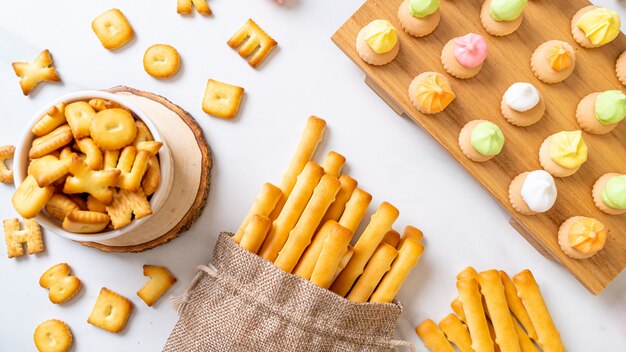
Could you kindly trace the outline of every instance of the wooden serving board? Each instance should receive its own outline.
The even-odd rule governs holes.
[[[413,38],[403,31],[397,18],[398,8],[402,0],[369,0],[331,37],[336,45],[366,73],[366,82],[399,114],[406,115],[429,133],[482,184],[511,215],[514,227],[541,252],[560,262],[592,293],[598,294],[626,267],[626,216],[608,216],[594,206],[591,194],[592,187],[597,178],[608,172],[626,173],[626,121],[611,133],[603,136],[583,135],[589,147],[589,160],[574,176],[556,180],[559,194],[555,207],[543,215],[525,216],[515,212],[508,201],[508,186],[513,177],[522,172],[541,169],[538,157],[539,147],[546,137],[559,131],[579,129],[575,117],[576,106],[581,98],[592,92],[623,88],[617,79],[614,70],[615,60],[626,47],[626,37],[622,34],[610,44],[596,49],[584,49],[573,40],[570,30],[570,20],[577,10],[591,4],[586,0],[553,1],[541,0],[528,1],[521,27],[514,34],[504,37],[490,36],[481,26],[479,15],[483,0],[441,1],[442,20],[435,32],[424,38]],[[609,234],[605,248],[592,258],[584,260],[571,259],[562,252],[557,242],[557,229],[565,219],[576,215],[591,216],[600,220],[609,228]],[[481,34],[489,44],[489,55],[480,73],[472,79],[460,80],[448,75],[440,63],[441,50],[448,40],[470,32]],[[360,29],[374,19],[388,19],[398,30],[401,51],[394,61],[382,67],[371,66],[362,61],[355,50],[355,39]],[[500,112],[501,96],[510,85],[518,81],[531,82],[540,90],[546,102],[546,115],[538,124],[525,128],[516,127],[506,122]],[[530,69],[530,56],[543,41],[558,39],[571,43],[577,52],[576,67],[572,76],[562,83],[549,85],[537,80]],[[486,119],[498,123],[507,138],[503,153],[487,163],[476,163],[465,158],[458,146],[458,134],[465,123],[475,119]],[[414,77],[425,70],[444,73],[450,80],[457,98],[444,112],[434,115],[423,115],[413,107],[408,98],[408,85]]]
[[[116,238],[100,242],[81,242],[83,245],[96,248],[106,252],[140,252],[166,243],[177,237],[181,233],[189,229],[201,213],[205,205],[210,186],[210,173],[212,165],[211,151],[202,133],[201,127],[195,121],[191,115],[178,106],[161,96],[127,87],[120,86],[106,90],[109,92],[122,95],[143,110],[152,119],[169,148],[172,155],[174,170],[172,188],[164,205],[135,230]]]

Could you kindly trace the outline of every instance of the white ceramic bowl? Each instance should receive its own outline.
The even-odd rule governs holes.
[[[69,103],[82,100],[87,101],[93,98],[101,98],[118,103],[126,107],[145,123],[156,141],[164,142],[159,152],[161,172],[161,180],[160,185],[150,200],[153,215],[159,210],[166,200],[171,189],[173,177],[173,160],[165,140],[163,140],[157,128],[150,118],[138,107],[120,95],[99,91],[79,91],[58,98],[40,109],[29,121],[19,139],[14,158],[14,174],[16,189],[26,177],[29,160],[28,156],[32,141],[35,137],[31,132],[32,128],[47,111],[54,105],[62,102]],[[141,226],[150,216],[137,220],[133,220],[130,224],[118,230],[111,230],[94,234],[79,234],[68,232],[62,229],[58,221],[50,217],[42,211],[36,218],[43,227],[56,234],[72,240],[89,242],[106,240],[121,236]]]

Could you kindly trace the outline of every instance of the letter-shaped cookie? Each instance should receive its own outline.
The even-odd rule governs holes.
[[[71,161],[70,159],[59,159],[53,155],[46,155],[40,158],[32,160],[28,168],[28,174],[33,176],[39,187],[46,187],[67,175]]]
[[[7,251],[9,259],[11,258],[24,255],[23,243],[27,243],[28,255],[43,252],[44,248],[41,230],[39,224],[33,219],[24,219],[24,229],[20,230],[20,224],[18,219],[8,219],[3,221]]]
[[[0,183],[13,183],[13,171],[8,169],[5,163],[8,160],[12,160],[14,156],[15,147],[7,145],[8,146],[0,146]]]
[[[243,58],[250,56],[248,62],[250,66],[256,68],[274,48],[278,43],[262,30],[252,19],[248,19],[244,25],[228,40],[227,44],[234,49],[241,45],[238,50],[239,55]]]
[[[177,12],[180,14],[192,14],[192,3],[197,12],[204,15],[210,15],[213,13],[207,3],[207,0],[177,0]]]
[[[133,309],[132,303],[126,298],[104,287],[101,290],[93,309],[88,319],[88,323],[113,333],[118,333],[124,328]]]
[[[69,350],[72,344],[73,336],[68,326],[63,321],[52,319],[39,324],[35,330],[34,335],[34,340],[37,350],[41,352],[47,352],[51,351],[56,352],[65,352]]]
[[[16,75],[21,78],[19,83],[24,95],[29,95],[32,90],[41,82],[46,81],[61,81],[54,67],[48,50],[46,49],[40,53],[33,63],[17,62],[12,63],[13,68]]]
[[[65,116],[75,139],[78,139],[90,136],[90,129],[91,123],[96,114],[95,110],[85,101],[77,101],[66,106],[65,111]]]
[[[56,150],[72,142],[73,138],[72,132],[70,126],[66,124],[63,124],[55,129],[50,133],[37,138],[32,143],[31,148],[29,151],[29,158],[34,159],[39,158],[51,153]]]
[[[51,107],[43,117],[35,124],[31,130],[33,134],[40,137],[47,134],[51,132],[58,127],[66,123],[66,119],[64,113],[65,107],[65,103],[60,103]]]
[[[152,214],[152,210],[144,192],[140,187],[137,191],[133,192],[123,189],[115,190],[111,204],[106,206],[106,210],[110,217],[114,229],[119,229],[131,223],[133,213],[136,220]]]
[[[66,302],[78,293],[81,287],[81,281],[75,276],[70,275],[71,269],[67,263],[60,263],[53,266],[43,273],[39,281],[41,287],[49,289],[49,298],[52,303],[59,304]]]
[[[109,170],[97,171],[91,170],[85,162],[75,154],[70,165],[69,170],[72,175],[67,178],[65,183],[63,192],[68,194],[83,193],[89,193],[104,204],[110,204],[113,197],[113,191],[111,187],[115,187],[120,173],[120,170]]]
[[[158,266],[144,265],[143,268],[143,275],[151,278],[136,294],[149,306],[152,306],[177,280],[167,268]]]
[[[12,199],[12,203],[16,211],[23,217],[27,219],[34,218],[45,206],[54,193],[54,186],[48,186],[43,188],[39,187],[33,176],[28,176],[17,189],[14,193]]]
[[[121,172],[117,184],[118,187],[133,192],[139,189],[141,185],[141,182],[148,168],[149,159],[156,154],[162,145],[162,142],[151,141],[139,143],[138,147],[129,146],[123,149],[119,158],[116,168]]]

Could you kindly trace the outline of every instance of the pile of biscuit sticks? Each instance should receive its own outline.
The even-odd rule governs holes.
[[[353,247],[350,243],[372,199],[371,195],[357,187],[357,181],[345,174],[340,174],[346,160],[341,154],[330,151],[320,166],[311,160],[322,138],[327,123],[322,119],[310,116],[295,153],[279,187],[268,183],[264,184],[254,203],[233,238],[242,247],[272,262],[284,271],[300,276],[323,288],[327,288],[353,302],[391,302],[423,252],[422,233],[415,227],[407,226],[402,236],[391,228],[400,213],[393,205],[383,201]]]

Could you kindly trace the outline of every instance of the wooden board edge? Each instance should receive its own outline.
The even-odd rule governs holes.
[[[94,242],[78,242],[85,246],[98,249],[104,252],[125,252],[136,253],[145,251],[167,243],[189,229],[201,214],[206,204],[210,187],[210,180],[212,165],[212,152],[206,141],[201,128],[189,113],[179,106],[173,103],[164,97],[153,93],[147,92],[124,86],[117,86],[104,90],[108,92],[115,93],[126,92],[153,100],[163,105],[177,114],[189,127],[192,131],[202,155],[200,188],[189,210],[183,217],[171,230],[157,238],[143,244],[128,246],[110,246]]]

